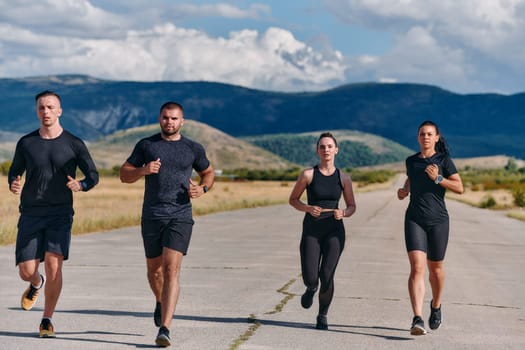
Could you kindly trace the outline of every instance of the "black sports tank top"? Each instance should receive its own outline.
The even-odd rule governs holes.
[[[325,209],[337,209],[343,188],[340,176],[340,170],[336,168],[333,174],[328,176],[323,175],[319,170],[318,166],[313,167],[313,177],[311,182],[306,188],[308,204],[318,206]],[[321,213],[321,218],[326,217],[333,216],[333,213],[329,212]]]

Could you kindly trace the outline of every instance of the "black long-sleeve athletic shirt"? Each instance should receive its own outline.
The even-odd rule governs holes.
[[[26,178],[22,190],[19,209],[22,214],[33,216],[42,216],[73,213],[73,197],[72,192],[66,185],[68,181],[67,176],[76,177],[77,166],[86,177],[80,181],[83,191],[87,191],[98,183],[99,177],[96,167],[83,141],[65,130],[55,139],[43,139],[37,130],[22,137],[17,144],[13,161],[8,174],[9,187],[18,175],[22,176],[26,171]]]

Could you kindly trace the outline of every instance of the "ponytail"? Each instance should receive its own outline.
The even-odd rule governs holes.
[[[432,126],[435,128],[436,132],[439,136],[439,139],[435,146],[435,151],[441,153],[442,153],[448,156],[450,155],[450,152],[448,144],[443,136],[442,136],[438,126],[433,122],[429,120],[427,120],[420,124],[419,128],[418,126],[418,131],[424,126]]]
[[[440,137],[438,141],[435,146],[435,148],[436,152],[445,154],[445,155],[449,156],[450,154],[449,148],[448,144],[443,136],[440,135]]]

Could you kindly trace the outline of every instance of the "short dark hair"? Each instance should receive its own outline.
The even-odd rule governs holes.
[[[45,90],[39,93],[35,96],[35,102],[39,102],[37,101],[42,97],[48,96],[52,96],[56,97],[59,101],[61,104],[61,99],[59,95],[55,92],[50,90]]]
[[[172,101],[167,101],[169,102],[165,102],[160,108],[159,114],[161,114],[164,109],[178,109],[182,111],[180,112],[184,112],[183,106],[180,103]]]
[[[331,138],[334,142],[336,147],[338,147],[337,142],[337,141],[333,135],[332,133],[328,132],[323,132],[319,137],[317,141],[317,148],[319,145],[319,143],[322,138],[327,138],[325,137]]]

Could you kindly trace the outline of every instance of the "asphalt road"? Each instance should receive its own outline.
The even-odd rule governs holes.
[[[403,215],[408,201],[398,201],[393,190],[357,194],[357,214],[346,221],[347,244],[337,271],[335,296],[329,315],[329,332],[314,329],[317,302],[307,311],[300,307],[300,296],[304,289],[300,276],[298,248],[302,215],[287,205],[236,211],[197,217],[189,253],[183,263],[181,295],[172,326],[173,349],[232,349],[253,350],[278,349],[525,349],[525,223],[507,218],[501,213],[474,208],[452,201],[447,202],[451,218],[451,236],[445,264],[447,274],[443,308],[444,323],[440,329],[416,338],[409,334],[411,315],[407,289],[408,264],[403,239]],[[0,247],[0,349],[54,349],[118,349],[153,348],[156,331],[152,318],[154,300],[147,284],[144,259],[138,227],[73,237],[70,261],[66,261],[64,287],[54,320],[57,339],[38,339],[38,329],[44,298],[39,299],[33,311],[22,311],[19,306],[20,297],[27,284],[19,280],[14,261],[14,246]],[[424,319],[428,318],[429,287],[428,283]]]

